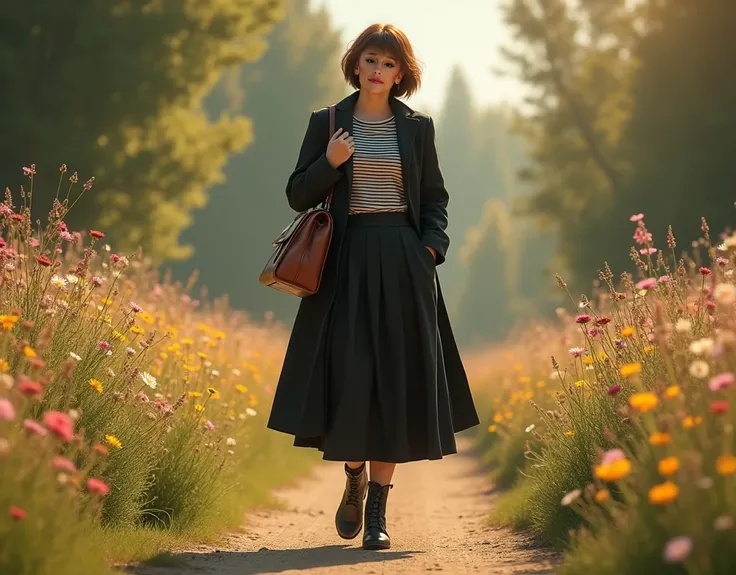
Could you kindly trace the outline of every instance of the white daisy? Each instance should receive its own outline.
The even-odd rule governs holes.
[[[147,372],[144,371],[139,374],[143,382],[152,389],[155,389],[157,386],[157,380],[154,376]]]

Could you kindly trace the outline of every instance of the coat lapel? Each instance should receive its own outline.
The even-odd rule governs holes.
[[[336,104],[335,113],[335,129],[341,128],[351,134],[353,133],[353,116],[355,104],[357,102],[359,91],[357,91]],[[352,190],[353,170],[353,157],[351,156],[343,165],[347,177],[348,191]]]

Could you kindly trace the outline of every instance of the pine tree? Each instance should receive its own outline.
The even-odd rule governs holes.
[[[34,217],[44,218],[56,190],[57,169],[63,162],[80,172],[82,178],[96,176],[94,197],[78,204],[68,222],[71,226],[102,227],[117,250],[130,250],[141,246],[153,259],[185,257],[188,249],[178,244],[179,233],[188,222],[190,210],[205,203],[205,189],[221,177],[220,170],[230,152],[241,148],[250,141],[246,119],[225,117],[213,124],[201,113],[201,99],[230,65],[258,59],[264,48],[263,35],[280,14],[278,0],[245,0],[158,2],[128,2],[52,0],[0,3],[0,109],[4,110],[0,120],[0,171],[4,184],[15,188],[22,182],[21,167],[35,162],[38,170]]]
[[[339,65],[341,43],[338,32],[331,27],[328,15],[324,10],[312,11],[307,0],[289,0],[285,2],[286,16],[268,37],[269,49],[259,62],[243,66],[220,83],[208,101],[209,112],[214,118],[223,113],[246,114],[254,118],[254,144],[241,153],[232,156],[225,169],[226,181],[211,190],[211,202],[195,215],[194,224],[182,237],[194,245],[194,257],[174,267],[177,275],[183,278],[192,268],[200,270],[200,284],[207,287],[210,296],[217,297],[227,293],[231,305],[248,310],[257,317],[271,310],[279,320],[291,321],[299,300],[260,285],[257,279],[272,250],[271,242],[296,215],[287,204],[284,189],[289,174],[293,169],[310,112],[339,100],[346,92]]]

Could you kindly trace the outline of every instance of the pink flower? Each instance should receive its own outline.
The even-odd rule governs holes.
[[[204,427],[208,430],[213,430],[215,429],[215,425],[209,420],[208,420],[204,423]]]
[[[24,175],[28,176],[36,174],[36,169],[35,164],[31,164],[31,167],[24,167],[22,168]]]
[[[716,257],[716,263],[721,266],[728,264],[729,260],[726,258],[722,257],[718,257],[717,259]]]
[[[666,275],[664,275],[659,277],[658,282],[662,284],[666,284],[670,282],[671,280],[670,276]]]
[[[52,466],[56,469],[67,472],[71,474],[75,473],[77,470],[75,464],[70,460],[64,457],[60,456],[55,456],[52,460]]]
[[[63,441],[67,442],[72,440],[74,436],[74,427],[73,422],[69,416],[63,412],[53,411],[49,411],[44,414],[43,420],[45,425],[52,433]]]
[[[0,397],[0,420],[7,421],[12,421],[15,417],[15,410],[13,404],[8,400]]]
[[[709,268],[705,267],[700,267],[699,269],[699,273],[704,276],[708,276],[712,274],[712,272]]]
[[[9,514],[14,520],[19,521],[25,519],[27,514],[23,509],[16,506],[11,506],[9,509]]]
[[[104,351],[109,351],[112,349],[112,345],[106,341],[103,340],[98,342],[98,347]]]
[[[647,278],[638,282],[635,287],[640,290],[649,290],[655,287],[657,282],[656,278]]]
[[[642,255],[651,255],[656,253],[657,249],[653,247],[649,247],[651,248],[644,248],[639,250]]]
[[[616,448],[605,452],[602,457],[601,464],[604,465],[608,465],[620,460],[626,458],[625,453],[620,449]]]
[[[28,431],[37,434],[41,436],[45,436],[49,433],[44,427],[37,422],[30,419],[26,419],[23,423],[23,427]]]
[[[103,481],[99,479],[93,478],[88,478],[86,484],[87,488],[90,492],[94,494],[103,496],[109,494],[110,490],[109,486]]]
[[[720,415],[727,412],[729,409],[729,405],[727,401],[723,400],[715,400],[710,405],[710,411],[716,415]]]
[[[614,385],[609,388],[607,392],[609,396],[614,396],[619,393],[621,389],[621,385]]]
[[[651,243],[653,238],[651,233],[647,231],[645,227],[639,226],[635,231],[633,238],[637,244],[643,245],[649,243]]]
[[[644,216],[643,212],[638,214],[635,214],[631,216],[629,218],[631,222],[638,222],[642,220],[643,220]]]
[[[591,321],[591,316],[587,314],[581,314],[577,316],[576,315],[575,322],[581,324],[587,323]]]
[[[43,392],[43,388],[40,383],[32,381],[23,381],[18,387],[19,391],[25,395],[32,396],[39,395]]]
[[[130,301],[129,304],[132,310],[136,313],[140,313],[144,310],[143,309],[140,305],[133,301]]]
[[[709,387],[711,391],[719,391],[729,387],[733,385],[735,380],[734,374],[730,372],[726,372],[719,374],[710,379],[709,383]]]
[[[575,358],[579,358],[580,357],[586,353],[586,348],[580,347],[574,347],[569,349],[569,353]]]
[[[611,318],[607,316],[601,316],[595,321],[596,325],[602,326],[608,324],[611,320]]]
[[[689,555],[692,550],[692,539],[687,536],[680,536],[674,538],[667,542],[663,554],[665,561],[669,563],[679,563],[685,560]]]

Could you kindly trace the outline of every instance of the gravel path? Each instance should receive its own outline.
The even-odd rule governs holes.
[[[438,461],[398,465],[388,501],[387,524],[393,547],[385,551],[365,551],[361,549],[361,535],[351,541],[340,540],[334,529],[334,513],[344,486],[344,475],[340,464],[324,463],[317,466],[312,476],[275,494],[285,502],[285,510],[258,510],[249,514],[242,532],[227,535],[218,547],[204,546],[183,551],[180,555],[187,565],[182,567],[139,567],[129,571],[139,575],[249,575],[273,573],[288,575],[416,574],[442,571],[454,575],[473,573],[506,575],[517,574],[539,575],[552,573],[556,558],[554,554],[535,546],[529,536],[487,526],[487,516],[494,499],[487,476],[469,454],[467,440],[460,440],[460,453]]]

